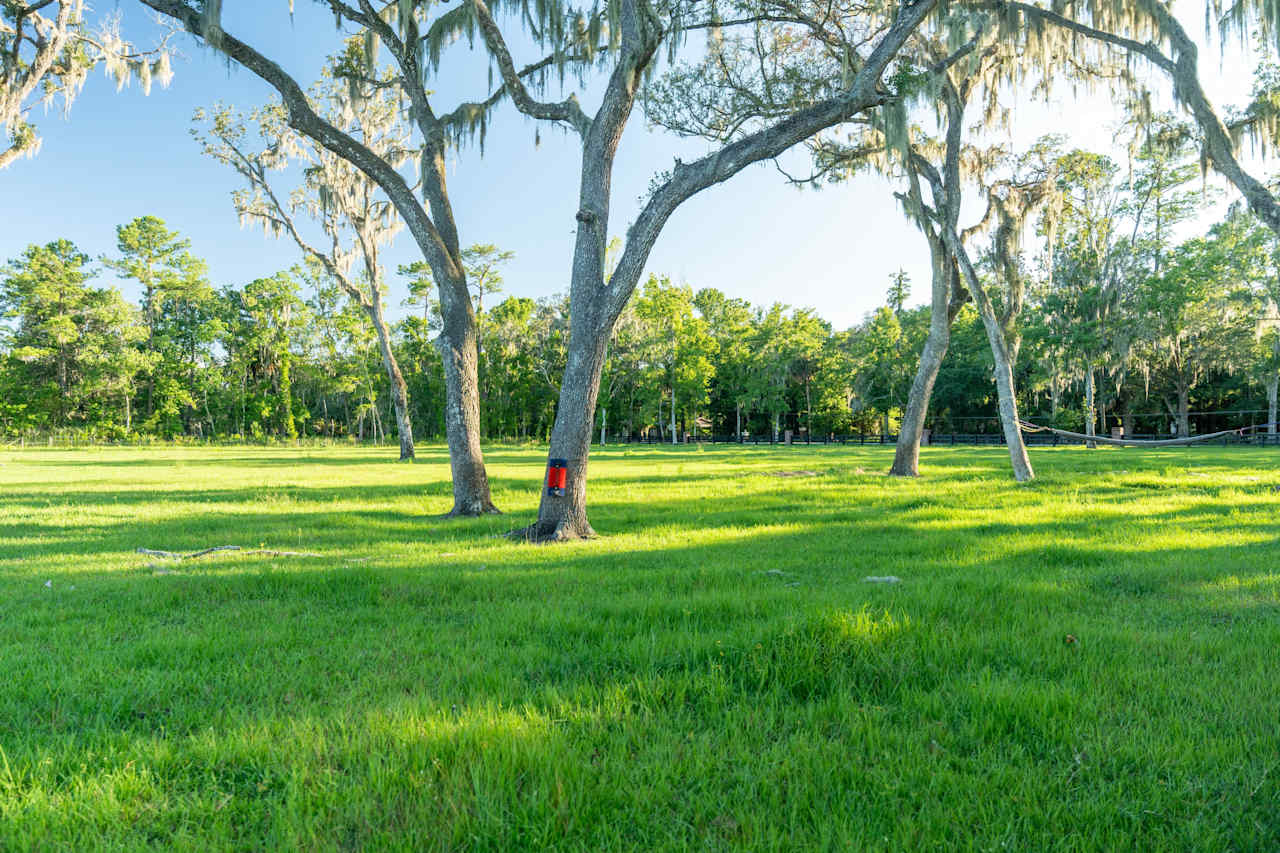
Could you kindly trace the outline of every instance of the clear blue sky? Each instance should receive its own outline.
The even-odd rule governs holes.
[[[95,257],[115,252],[114,226],[146,213],[158,216],[192,240],[194,251],[208,260],[214,284],[241,283],[288,267],[300,257],[290,241],[266,238],[258,228],[240,228],[228,195],[239,185],[233,172],[201,156],[188,131],[193,110],[220,101],[245,109],[272,100],[274,92],[255,77],[179,34],[174,84],[144,97],[136,84],[120,93],[100,74],[94,74],[66,121],[57,110],[34,116],[45,139],[41,153],[0,173],[0,261],[17,256],[27,244],[66,236]],[[890,184],[870,177],[816,191],[790,188],[770,164],[761,164],[692,199],[670,220],[651,257],[649,269],[700,288],[712,286],[764,306],[775,301],[815,308],[838,328],[846,328],[883,301],[889,275],[901,267],[911,275],[916,302],[928,298],[928,258],[921,238],[892,201]],[[543,125],[540,146],[534,145],[535,125],[505,104],[489,129],[484,156],[475,147],[455,152],[449,186],[463,243],[492,242],[517,254],[506,271],[506,292],[536,297],[567,290],[580,156],[576,139]],[[305,86],[317,78],[325,56],[340,44],[332,16],[310,0],[298,0],[291,20],[286,0],[226,1],[225,27],[283,65]],[[611,231],[622,234],[654,174],[669,167],[675,155],[691,159],[704,145],[648,130],[638,109],[624,138],[616,165]],[[1104,96],[1077,101],[1019,105],[1011,142],[1026,141],[1046,132],[1069,133],[1073,144],[1106,150],[1118,115]],[[488,65],[462,42],[449,52],[436,85],[440,109],[485,95]],[[1233,55],[1221,63],[1210,45],[1201,59],[1210,93],[1221,106],[1247,100],[1249,63]],[[101,1],[94,14],[121,13],[126,36],[143,45],[157,34],[152,15],[133,0]],[[389,269],[416,258],[415,243],[403,232],[388,256]],[[1192,32],[1202,28],[1197,4],[1184,2],[1179,8]],[[390,296],[393,310],[407,294],[398,280]],[[537,57],[529,48],[517,51],[517,65]],[[789,161],[789,171],[804,172],[802,156]]]

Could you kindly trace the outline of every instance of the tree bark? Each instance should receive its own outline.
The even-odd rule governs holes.
[[[919,455],[924,426],[933,388],[949,346],[950,324],[945,322],[940,326],[931,319],[931,326],[909,394],[895,450],[895,457],[889,472],[891,476],[915,477],[919,475]]]
[[[968,288],[975,301],[986,332],[995,364],[994,375],[998,393],[1001,425],[1009,452],[1015,481],[1026,482],[1035,477],[1022,437],[1013,376],[1013,364],[1008,351],[1003,325],[986,293],[966,251],[953,228],[945,228],[943,232],[949,248],[959,262],[968,283]]]
[[[549,458],[566,460],[567,468],[565,492],[563,496],[551,495],[543,488],[537,520],[534,525],[515,532],[516,537],[538,542],[561,541],[594,537],[595,533],[588,520],[586,502],[586,485],[592,421],[598,396],[608,330],[600,335],[599,325],[588,316],[571,315],[569,355],[564,375],[556,418],[551,435]],[[575,346],[575,341],[585,342]]]
[[[444,369],[446,397],[444,415],[447,442],[449,446],[454,500],[454,506],[446,516],[460,517],[499,513],[490,498],[490,490],[480,445],[477,358],[473,323],[468,336],[466,327],[447,324],[435,341]]]

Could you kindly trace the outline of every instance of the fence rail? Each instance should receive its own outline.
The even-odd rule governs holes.
[[[858,434],[817,436],[793,435],[789,443],[783,436],[761,435],[738,437],[731,435],[702,434],[685,436],[685,441],[676,443],[760,445],[895,445],[898,439],[897,433],[860,433]],[[1003,446],[1005,442],[1003,433],[946,433],[930,435],[924,446]],[[1204,443],[1217,446],[1243,445],[1280,447],[1280,434],[1253,434],[1221,436]],[[1028,447],[1085,445],[1085,440],[1065,437],[1052,433],[1024,433],[1022,438]],[[606,444],[644,444],[655,445],[672,444],[671,438],[654,435],[640,435],[620,436],[607,436]],[[1149,433],[1136,433],[1118,436],[1129,440],[1162,440],[1172,436]]]

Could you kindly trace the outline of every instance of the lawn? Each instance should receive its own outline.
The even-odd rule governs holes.
[[[394,462],[394,449],[245,448],[0,451],[0,849],[612,849],[1280,850],[1280,450],[1032,450],[1040,478],[1026,487],[1010,482],[1002,449],[926,448],[918,481],[885,478],[892,448],[607,448],[593,455],[590,510],[600,540],[556,547],[516,544],[498,535],[533,518],[545,450],[489,447],[487,459],[502,515],[471,522],[438,519],[451,504],[446,454],[436,445],[411,466]],[[225,544],[319,552],[319,558],[220,554],[181,563],[135,554],[135,548],[185,550]],[[899,576],[899,584],[866,583],[870,576]]]

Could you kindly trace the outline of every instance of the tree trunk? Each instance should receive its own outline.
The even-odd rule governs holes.
[[[891,476],[918,476],[919,452],[925,422],[933,388],[949,346],[951,320],[949,308],[950,296],[946,278],[935,273],[929,332],[909,394],[896,445],[894,460],[889,472]]]
[[[997,386],[1002,427],[1009,450],[1015,480],[1019,482],[1027,482],[1035,477],[1022,437],[1017,406],[1013,374],[1013,365],[1002,347],[992,347],[996,360],[995,378]]]
[[[1277,404],[1280,397],[1280,372],[1273,372],[1267,381],[1268,415],[1267,435],[1277,435]]]
[[[735,438],[738,442],[742,440],[741,420],[741,404],[735,404]]]
[[[1093,370],[1090,366],[1085,373],[1085,409],[1084,414],[1086,435],[1092,437],[1096,435],[1095,383]],[[1096,444],[1092,441],[1087,441],[1086,446],[1090,449],[1096,449]]]
[[[1181,384],[1178,389],[1178,399],[1177,403],[1178,409],[1177,416],[1179,433],[1180,437],[1186,437],[1190,435],[1189,420],[1189,387]]]
[[[600,442],[601,446],[605,446],[606,441],[607,409],[608,408],[602,406],[601,409],[600,436]]]
[[[676,417],[676,410],[675,389],[673,384],[671,391],[670,420],[671,443],[674,445],[678,443]]]
[[[812,415],[810,391],[810,381],[806,377],[805,386],[806,408],[806,441],[812,441]]]
[[[994,373],[998,394],[1001,425],[1009,452],[1015,481],[1026,482],[1035,477],[1021,434],[1013,374],[1013,364],[1007,348],[1004,329],[969,257],[953,227],[942,231],[949,250],[960,264],[968,289],[976,304],[986,332],[995,365]]]
[[[610,332],[610,327],[602,328],[588,317],[571,315],[569,354],[560,393],[556,418],[551,435],[549,458],[566,460],[567,466],[565,492],[563,496],[549,494],[546,488],[542,489],[537,521],[530,527],[514,532],[516,537],[538,542],[559,541],[594,537],[595,533],[588,520],[586,506],[586,486],[592,422],[599,391],[605,348]]]
[[[414,441],[410,417],[407,385],[400,370],[392,348],[392,343],[381,304],[380,293],[375,289],[374,298],[367,311],[374,326],[379,344],[384,367],[388,377],[399,437],[401,461],[413,460],[415,454]]]
[[[446,437],[449,448],[454,504],[447,517],[476,516],[500,512],[492,502],[479,439],[479,410],[475,327],[473,323],[460,329],[458,324],[447,324],[435,341],[443,366],[446,396],[444,414]]]

